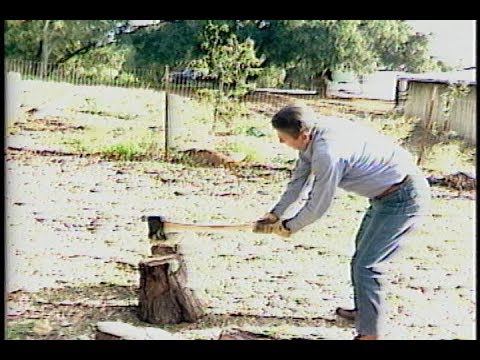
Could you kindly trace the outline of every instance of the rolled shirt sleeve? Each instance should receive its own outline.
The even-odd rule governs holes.
[[[291,179],[287,185],[286,189],[278,202],[273,208],[270,212],[280,217],[291,204],[296,201],[300,194],[310,174],[311,170],[311,166],[310,162],[305,159],[300,155],[298,159],[294,170]]]
[[[294,217],[287,221],[286,226],[293,232],[297,231],[319,219],[325,213],[332,203],[337,187],[341,180],[344,168],[343,162],[339,161],[328,152],[322,152],[313,154],[311,167],[314,177],[314,181],[308,198],[305,204],[299,212]]]

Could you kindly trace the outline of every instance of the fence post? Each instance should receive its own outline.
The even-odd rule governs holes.
[[[431,131],[433,126],[433,112],[437,93],[438,85],[434,85],[430,101],[430,105],[426,121],[426,124],[424,124],[423,134],[420,147],[420,152],[417,161],[417,165],[420,166],[422,162],[426,147],[427,132]]]
[[[165,67],[165,73],[164,77],[165,81],[165,108],[164,127],[164,131],[165,151],[165,157],[167,160],[169,153],[169,100],[169,67],[167,64]]]
[[[6,111],[5,115],[6,119],[6,129],[14,124],[18,117],[19,111],[20,102],[19,98],[20,94],[21,78],[21,74],[17,72],[8,72],[6,78]]]

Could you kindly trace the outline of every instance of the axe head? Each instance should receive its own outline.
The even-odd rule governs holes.
[[[147,221],[148,225],[148,238],[151,240],[160,240],[164,241],[167,240],[164,229],[164,225],[165,221],[163,217],[161,216],[145,216],[145,215],[141,218],[143,222]]]

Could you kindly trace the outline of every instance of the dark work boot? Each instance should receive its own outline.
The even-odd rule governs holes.
[[[355,336],[353,340],[378,340],[378,337],[373,335],[359,335]]]
[[[356,315],[357,311],[356,309],[348,309],[340,308],[340,307],[335,310],[335,314],[341,318],[349,321],[350,322],[354,322],[355,320]]]

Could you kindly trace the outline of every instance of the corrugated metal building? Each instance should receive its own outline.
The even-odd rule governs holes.
[[[476,68],[461,71],[428,73],[420,74],[407,74],[399,77],[397,88],[397,103],[403,108],[404,116],[420,118],[425,125],[436,123],[436,128],[454,131],[465,139],[469,144],[476,144],[476,104],[477,100],[476,87]],[[442,102],[442,94],[447,91],[450,84],[464,84],[468,86],[468,94],[462,97],[455,99],[448,116],[444,113],[444,106]]]

